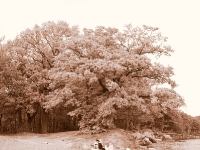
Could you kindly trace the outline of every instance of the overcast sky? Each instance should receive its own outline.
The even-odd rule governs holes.
[[[80,29],[84,27],[89,28],[94,28],[101,25],[108,27],[116,27],[122,30],[124,25],[130,23],[135,26],[147,25],[160,28],[161,33],[169,38],[168,42],[175,51],[171,57],[162,57],[160,60],[163,64],[168,65],[168,64],[174,67],[175,76],[173,78],[179,85],[176,89],[177,92],[184,97],[187,106],[184,110],[189,114],[193,116],[200,115],[200,39],[200,0],[0,0],[0,36],[6,35],[6,39],[13,38],[22,31],[27,28],[31,28],[36,24],[40,25],[44,22],[49,21],[65,20],[70,26],[79,25]]]

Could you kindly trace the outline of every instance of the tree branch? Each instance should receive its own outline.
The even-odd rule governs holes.
[[[103,90],[103,92],[107,92],[109,90],[103,85],[105,84],[103,84],[101,79],[98,79],[98,81]]]

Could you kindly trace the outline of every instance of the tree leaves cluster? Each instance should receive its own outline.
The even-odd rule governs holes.
[[[1,44],[1,49],[2,57],[0,65],[1,87],[0,99],[3,107],[7,103],[12,103],[16,110],[24,109],[31,125],[32,120],[40,109],[42,133],[48,132],[48,121],[49,115],[57,109],[65,108],[68,113],[62,115],[69,115],[78,118],[78,125],[80,130],[91,130],[114,127],[118,111],[124,109],[144,116],[154,118],[161,118],[166,114],[173,111],[179,113],[179,108],[184,105],[184,99],[173,89],[178,85],[171,78],[174,74],[172,67],[153,62],[149,56],[151,55],[157,58],[163,55],[170,56],[173,51],[166,43],[168,38],[162,36],[158,28],[147,26],[133,28],[132,25],[126,25],[124,31],[120,31],[115,28],[99,26],[94,29],[84,29],[80,32],[77,26],[70,27],[66,22],[62,21],[56,22],[46,22],[40,26],[36,25],[31,29],[27,29],[19,34],[14,40],[7,41],[5,44]],[[166,83],[172,88],[160,88],[159,86]],[[123,119],[131,120],[127,116]]]

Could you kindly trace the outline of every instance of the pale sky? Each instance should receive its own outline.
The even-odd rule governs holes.
[[[160,28],[161,33],[168,38],[168,42],[175,51],[171,57],[162,57],[160,60],[163,64],[172,66],[176,75],[172,78],[180,85],[175,89],[180,95],[184,97],[187,107],[183,109],[188,114],[193,116],[200,115],[200,39],[200,0],[0,0],[0,36],[6,35],[6,39],[12,39],[19,33],[27,28],[31,28],[36,24],[41,25],[42,22],[50,21],[65,20],[70,26],[77,25],[81,28],[85,27],[88,28],[94,28],[97,26],[115,27],[122,29],[125,24],[131,24],[135,26],[147,25]]]

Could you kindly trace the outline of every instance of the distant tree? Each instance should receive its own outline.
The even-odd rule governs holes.
[[[198,117],[194,117],[190,116],[192,121],[192,123],[190,123],[191,127],[190,128],[191,133],[194,134],[199,135],[200,133],[200,119],[199,121]]]
[[[154,89],[152,93],[152,103],[150,106],[151,111],[153,116],[154,116],[155,120],[157,120],[155,126],[159,126],[162,131],[165,128],[169,128],[170,124],[170,122],[177,122],[175,121],[179,118],[183,119],[182,118],[180,115],[179,109],[180,107],[185,105],[184,100],[175,90],[166,88],[164,88],[158,87]]]

